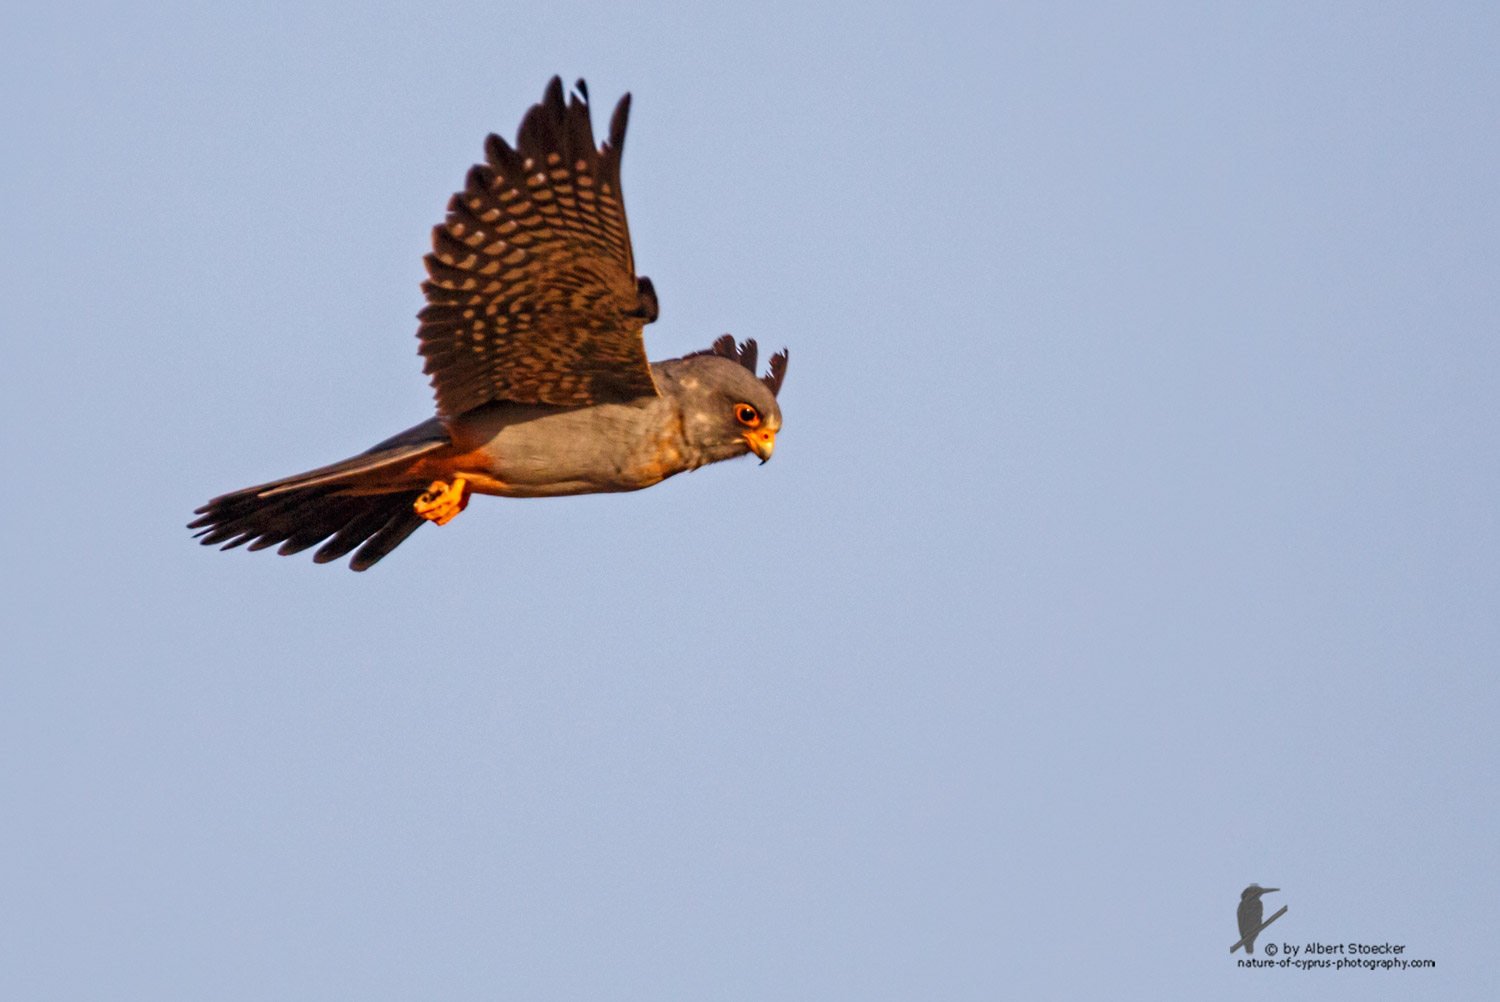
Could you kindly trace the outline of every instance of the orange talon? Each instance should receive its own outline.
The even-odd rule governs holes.
[[[469,498],[466,481],[461,477],[456,477],[450,485],[441,480],[432,482],[427,492],[420,496],[413,504],[413,510],[419,515],[441,526],[452,520],[460,512],[466,508]]]

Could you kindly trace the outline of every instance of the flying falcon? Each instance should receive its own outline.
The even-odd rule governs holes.
[[[723,335],[708,350],[651,364],[646,358],[642,328],[659,316],[651,280],[636,276],[620,186],[620,164],[631,96],[623,96],[613,114],[607,141],[595,148],[586,84],[581,79],[568,99],[556,77],[520,124],[515,146],[492,134],[485,143],[485,162],[472,168],[433,236],[418,337],[437,402],[437,415],[343,462],[216,497],[195,512],[201,543],[294,553],[323,542],[313,560],[329,562],[352,552],[356,572],[373,565],[427,521],[443,526],[465,508],[474,492],[520,498],[639,490],[684,471],[751,453],[768,461],[783,420],[776,400],[788,363],[785,349],[772,357],[766,375],[756,378],[757,343]]]

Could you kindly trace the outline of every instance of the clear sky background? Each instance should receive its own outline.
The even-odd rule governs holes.
[[[9,4],[0,15],[0,275],[6,477],[0,618],[0,997],[19,1000],[1478,998],[1494,991],[1500,832],[1500,461],[1500,10],[1494,3],[818,4],[96,4]],[[197,546],[183,526],[209,496],[345,457],[431,413],[413,334],[428,233],[491,130],[510,136],[553,73],[589,79],[598,127],[621,91],[636,96],[623,173],[639,267],[661,294],[652,358],[699,350],[724,331],[792,349],[776,460],[722,464],[633,495],[537,501],[480,498],[449,527],[424,529],[372,571]],[[1229,956],[1240,889],[1255,880],[1290,908],[1264,942],[1398,942],[1436,971],[1244,971]]]

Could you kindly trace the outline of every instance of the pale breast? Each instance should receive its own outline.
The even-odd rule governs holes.
[[[639,490],[684,470],[681,424],[671,400],[655,398],[628,404],[609,404],[577,409],[541,408],[506,405],[484,408],[464,417],[452,428],[457,455],[445,460],[450,470],[466,478],[475,492],[515,497],[535,497]]]

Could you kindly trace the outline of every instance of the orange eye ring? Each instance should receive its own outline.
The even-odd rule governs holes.
[[[746,403],[738,403],[734,409],[736,419],[743,425],[750,428],[757,428],[761,422],[761,416],[756,408]]]

